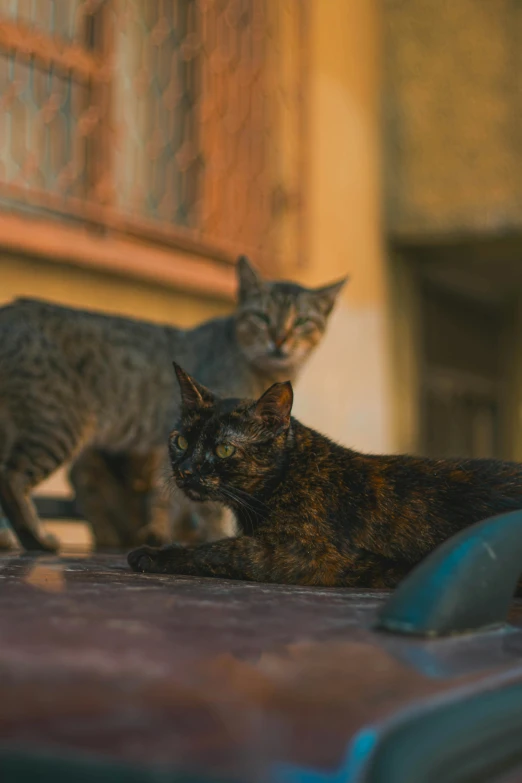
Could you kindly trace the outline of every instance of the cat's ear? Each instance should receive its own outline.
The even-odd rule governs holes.
[[[283,427],[289,425],[291,411],[293,402],[293,390],[290,381],[273,384],[259,399],[256,404],[255,411],[256,415],[266,421]]]
[[[186,410],[194,410],[205,407],[210,407],[214,405],[216,400],[215,396],[205,387],[199,383],[185,372],[176,362],[173,362],[173,366],[176,373],[180,388],[182,405]]]
[[[263,286],[263,281],[261,276],[253,266],[247,257],[243,255],[237,259],[237,274],[239,289],[239,300],[241,301],[257,293],[259,293]]]
[[[313,290],[314,301],[323,315],[329,315],[335,303],[338,296],[348,281],[350,277],[345,277],[334,283]]]

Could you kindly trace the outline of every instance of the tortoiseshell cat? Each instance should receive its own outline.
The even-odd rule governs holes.
[[[42,532],[29,492],[63,463],[74,462],[70,477],[99,544],[129,547],[145,541],[151,532],[159,543],[173,540],[166,525],[160,531],[155,515],[166,516],[179,504],[161,500],[157,491],[160,468],[168,463],[166,439],[179,415],[179,396],[171,365],[173,357],[182,362],[197,378],[228,395],[258,395],[275,381],[288,377],[294,378],[322,336],[333,306],[345,280],[313,290],[289,282],[265,282],[244,257],[238,260],[239,298],[237,309],[228,317],[214,319],[188,330],[64,307],[39,300],[20,299],[0,310],[0,503],[21,544],[28,549],[55,550],[57,541]]]
[[[291,417],[293,395],[291,383],[276,383],[256,401],[218,398],[176,366],[182,397],[182,418],[170,438],[170,458],[175,482],[193,500],[217,499],[234,510],[243,535],[193,547],[140,548],[128,554],[129,565],[137,571],[205,576],[307,585],[378,587],[394,587],[411,568],[448,537],[467,526],[495,514],[522,507],[522,465],[491,460],[438,460],[405,456],[369,456],[344,448]]]

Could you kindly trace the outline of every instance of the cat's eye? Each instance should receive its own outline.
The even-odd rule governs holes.
[[[257,319],[268,325],[270,324],[270,320],[269,316],[265,313],[258,311],[255,312],[251,314]]]
[[[231,456],[235,453],[236,449],[233,445],[224,443],[218,445],[215,450],[218,457],[222,459],[227,458]]]
[[[188,441],[182,435],[178,435],[176,439],[176,444],[179,449],[183,451],[187,450],[188,446]]]
[[[300,327],[310,323],[310,319],[306,316],[302,316],[295,319],[294,323],[294,327]]]

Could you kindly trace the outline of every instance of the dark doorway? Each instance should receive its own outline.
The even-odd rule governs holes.
[[[503,393],[503,372],[502,349],[506,318],[505,310],[500,306],[477,301],[424,280],[421,284],[421,330],[420,449],[423,453],[435,456],[501,457],[503,453],[501,408]]]
[[[399,328],[396,353],[398,421],[406,434],[403,440],[407,450],[432,456],[490,457],[522,459],[522,239],[518,237],[496,239],[397,247],[396,279],[399,283],[395,300],[395,323]]]

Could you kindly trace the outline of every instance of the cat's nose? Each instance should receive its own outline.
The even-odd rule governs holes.
[[[181,475],[185,478],[189,478],[193,476],[193,468],[191,464],[187,462],[183,462],[179,467],[179,471]]]
[[[286,343],[287,335],[277,337],[274,341],[275,349],[279,349],[284,345],[285,341]]]

